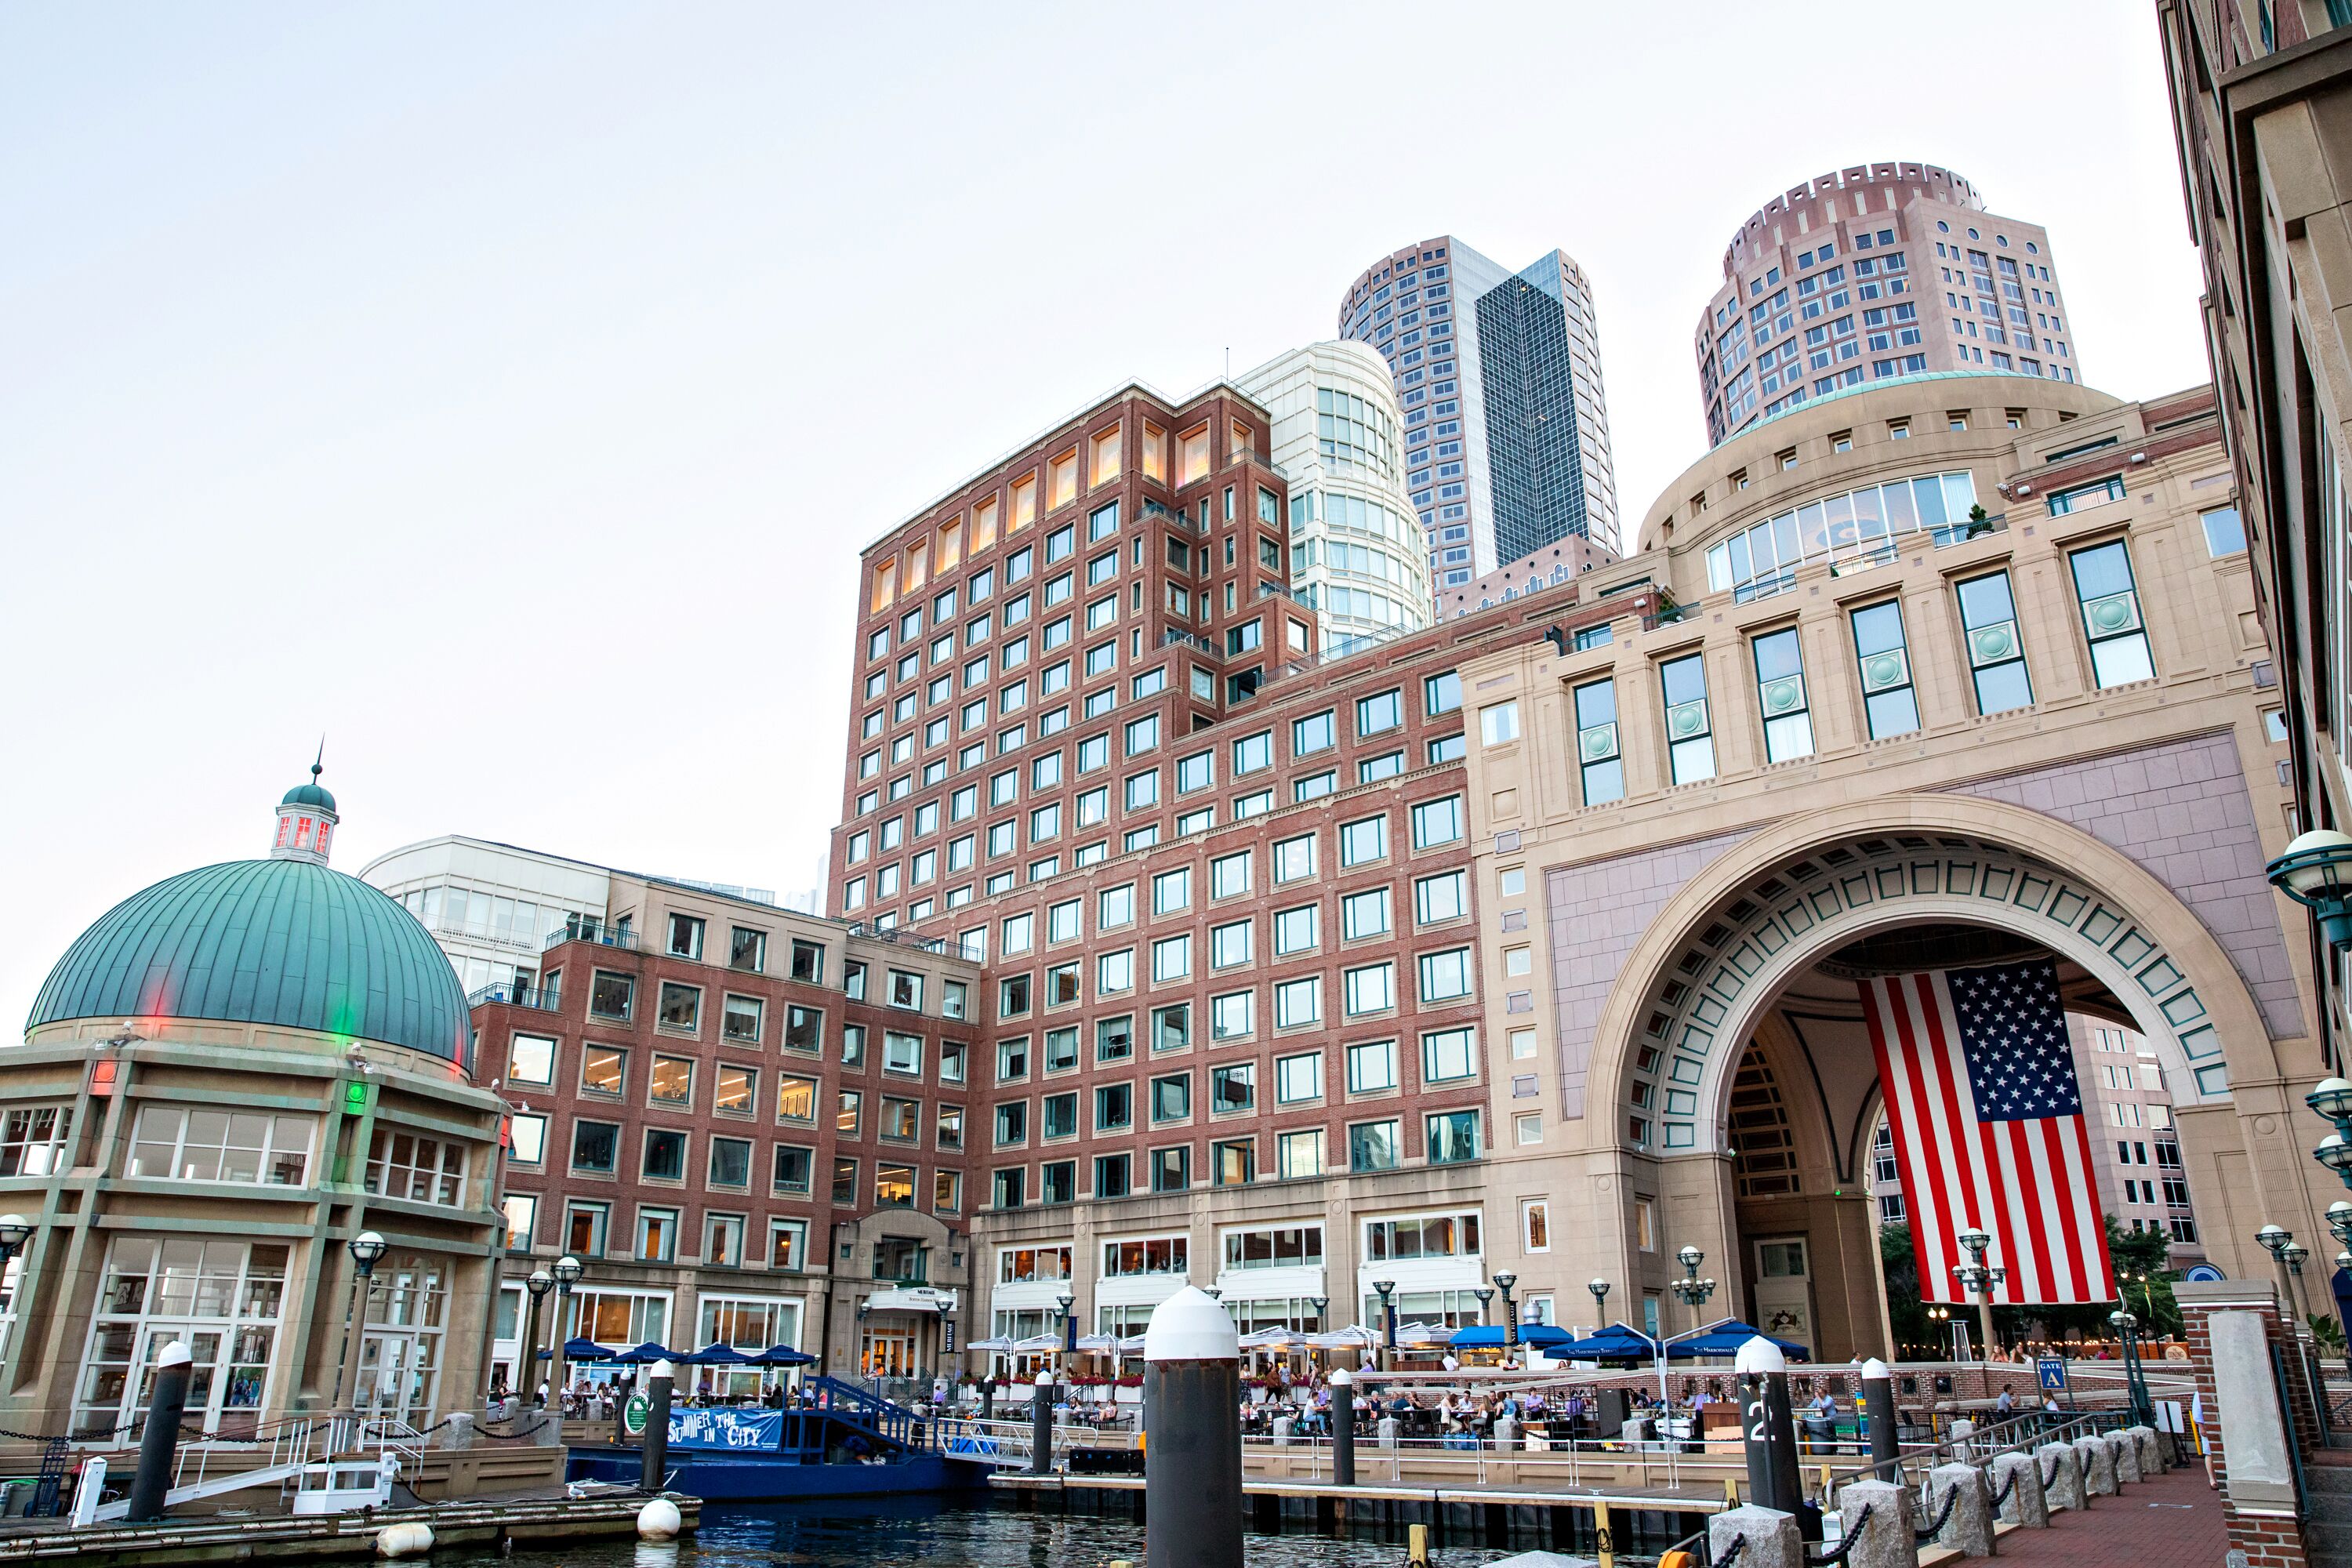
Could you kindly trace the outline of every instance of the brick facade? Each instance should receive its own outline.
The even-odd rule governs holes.
[[[2261,1319],[2265,1342],[2274,1356],[2284,1355],[2286,1373],[2282,1381],[2294,1443],[2307,1456],[2322,1447],[2318,1422],[2305,1384],[2295,1374],[2301,1351],[2294,1330],[2286,1322],[2274,1292],[2269,1287],[2242,1281],[2181,1288],[2179,1294],[2190,1360],[2203,1416],[2201,1430],[2210,1471],[2222,1494],[2231,1551],[2243,1552],[2250,1568],[2305,1568],[2309,1561],[2302,1522],[2294,1510],[2242,1505],[2231,1495],[2229,1460],[2230,1413],[2218,1398],[2212,1351],[2211,1314],[2218,1310],[2252,1311]]]

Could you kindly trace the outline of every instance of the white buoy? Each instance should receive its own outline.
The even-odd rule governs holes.
[[[430,1526],[420,1521],[402,1521],[384,1526],[377,1534],[374,1544],[375,1554],[381,1558],[393,1559],[427,1554],[433,1550],[434,1536]]]
[[[638,1532],[641,1538],[647,1541],[668,1541],[676,1538],[682,1529],[682,1517],[676,1504],[666,1497],[656,1497],[646,1503],[640,1510],[636,1521]]]

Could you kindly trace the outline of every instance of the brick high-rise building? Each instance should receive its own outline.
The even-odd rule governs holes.
[[[1460,586],[1570,535],[1586,537],[1614,552],[1619,544],[1619,508],[1591,289],[1580,266],[1557,249],[1514,273],[1447,235],[1399,249],[1366,269],[1351,285],[1339,310],[1339,336],[1374,345],[1391,367],[1404,416],[1406,484],[1430,538],[1433,584],[1439,590]]]
[[[1458,647],[1506,628],[1501,621],[1409,633],[1336,661],[1318,652],[1313,619],[1292,598],[1282,521],[1290,489],[1265,463],[1267,412],[1224,384],[1181,400],[1130,385],[1017,450],[866,549],[856,637],[852,750],[834,871],[837,908],[858,921],[942,938],[988,974],[976,1005],[971,1183],[980,1332],[1042,1332],[1066,1283],[1089,1327],[1132,1331],[1186,1276],[1219,1284],[1247,1328],[1372,1321],[1370,1280],[1393,1277],[1406,1314],[1474,1321],[1485,1284],[1475,1172],[1488,1145],[1492,1068],[1480,1039],[1463,763],[1465,694],[1453,672]],[[1639,613],[1655,601],[1634,592],[1598,614]]]
[[[539,1323],[540,1346],[580,1336],[618,1348],[652,1340],[686,1349],[722,1341],[747,1353],[790,1343],[818,1356],[822,1369],[899,1376],[942,1364],[968,1277],[968,1126],[979,968],[931,942],[861,931],[709,884],[652,877],[480,840],[446,837],[381,856],[364,872],[430,928],[461,972],[486,940],[527,952],[470,997],[480,1079],[496,1081],[508,1108],[502,1180],[505,1258],[488,1350],[492,1381],[518,1387],[530,1358],[525,1279],[569,1254],[585,1266],[558,1320]],[[763,1373],[755,1368],[714,1373],[722,1392],[755,1391]],[[500,923],[504,905],[532,912]]]
[[[1967,179],[1935,165],[1897,162],[1858,165],[1817,176],[1787,191],[1749,216],[1724,250],[1722,284],[1703,311],[1693,342],[1710,444],[1812,399],[1874,380],[1942,371],[2006,371],[2074,383],[2081,374],[2067,308],[2061,304],[2049,236],[2040,226],[1993,215]]]

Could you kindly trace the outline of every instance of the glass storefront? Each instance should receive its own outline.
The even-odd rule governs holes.
[[[135,1441],[152,1393],[154,1365],[163,1349],[176,1341],[187,1343],[194,1362],[186,1420],[207,1432],[236,1436],[257,1427],[268,1397],[289,1262],[287,1246],[208,1238],[117,1236],[110,1244],[76,1388],[72,1429],[95,1443]]]
[[[443,1342],[449,1279],[446,1260],[422,1255],[405,1254],[386,1257],[379,1263],[370,1281],[366,1322],[354,1400],[358,1410],[421,1426],[434,1420],[439,1372],[444,1359]]]

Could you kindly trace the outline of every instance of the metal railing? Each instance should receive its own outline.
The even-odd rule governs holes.
[[[301,1415],[260,1425],[249,1437],[224,1438],[215,1434],[183,1442],[175,1454],[173,1488],[198,1486],[214,1475],[233,1472],[222,1460],[236,1459],[233,1473],[308,1463],[324,1432],[314,1416]]]
[[[1152,498],[1147,497],[1143,500],[1143,509],[1146,514],[1157,516],[1169,520],[1171,524],[1196,534],[1205,535],[1209,530],[1182,510],[1171,507]]]
[[[542,950],[570,942],[577,942],[629,951],[640,951],[639,934],[635,931],[590,924],[560,928],[548,934],[542,944]]]
[[[488,1004],[500,1004],[551,1012],[561,1010],[561,986],[530,986],[510,983],[495,983],[467,994],[468,1008]]]
[[[1433,1468],[1465,1471],[1477,1487],[1503,1484],[1536,1490],[1611,1485],[1680,1489],[1692,1468],[1679,1440],[1629,1444],[1591,1439],[1550,1439],[1520,1435],[1507,1448],[1492,1438],[1463,1431],[1437,1437],[1399,1437],[1390,1446],[1372,1432],[1359,1431],[1354,1445],[1358,1483],[1405,1483],[1408,1464],[1423,1472]],[[1244,1468],[1285,1468],[1296,1479],[1320,1480],[1333,1476],[1332,1441],[1324,1436],[1251,1436],[1243,1438]],[[1638,1505],[1656,1509],[1662,1501],[1653,1497]],[[1718,1456],[1721,1466],[1738,1462],[1728,1456]],[[1706,1466],[1702,1473],[1711,1477],[1719,1466]],[[1425,1473],[1414,1484],[1426,1484]]]

